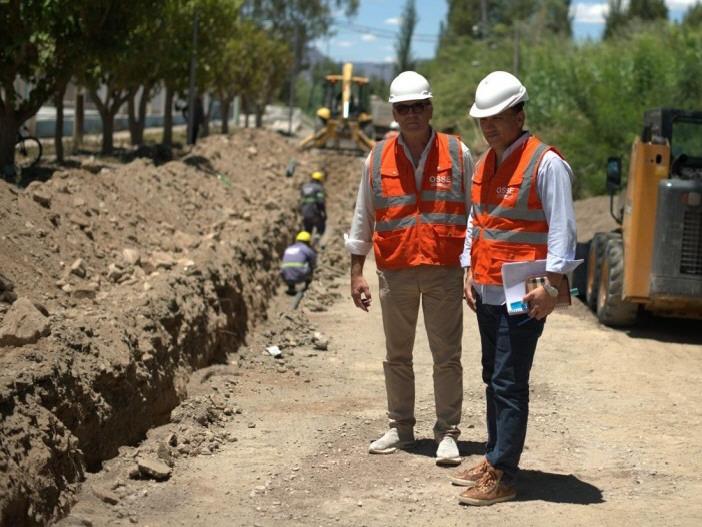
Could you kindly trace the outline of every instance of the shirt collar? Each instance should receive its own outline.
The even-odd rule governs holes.
[[[436,133],[434,129],[430,126],[431,133],[430,137],[420,157],[415,166],[418,167],[426,156],[434,141]],[[414,160],[409,149],[406,144],[405,144],[401,133],[397,135],[399,144],[403,147],[406,157],[414,164],[415,164]]]
[[[496,156],[497,165],[501,164],[507,157],[525,142],[531,135],[529,131],[525,130],[500,156]]]

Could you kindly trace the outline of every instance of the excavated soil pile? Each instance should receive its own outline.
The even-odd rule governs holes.
[[[301,158],[284,139],[266,131],[243,131],[231,137],[210,137],[181,160],[158,166],[143,158],[126,165],[90,166],[91,170],[57,172],[46,183],[33,183],[22,191],[0,181],[0,525],[42,525],[65,514],[85,472],[99,469],[103,460],[116,456],[120,446],[140,442],[149,428],[169,421],[173,409],[187,396],[189,376],[197,368],[227,361],[227,355],[239,350],[249,329],[265,314],[268,302],[278,289],[278,258],[298,226],[296,211],[299,184],[321,162],[310,154]],[[324,289],[324,278],[340,272],[334,267],[344,258],[341,241],[334,240],[305,302],[312,309],[324,309],[337,293]],[[203,403],[191,398],[188,406],[174,411],[173,420],[204,424],[237,413],[227,400]],[[293,178],[284,177],[288,162],[295,155],[300,163]],[[139,466],[140,471],[158,479],[161,466]]]

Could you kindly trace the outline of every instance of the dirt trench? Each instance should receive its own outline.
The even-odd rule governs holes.
[[[137,444],[150,428],[168,422],[172,411],[187,395],[191,372],[214,363],[224,364],[244,344],[248,332],[266,313],[267,303],[278,287],[278,258],[298,227],[296,209],[299,183],[324,162],[310,155],[300,157],[284,139],[265,131],[244,131],[230,137],[210,137],[181,160],[158,166],[143,158],[126,165],[110,165],[88,158],[80,168],[56,173],[47,181],[19,189],[0,183],[0,363],[0,526],[46,525],[66,514],[87,471],[99,470],[104,460],[117,456],[120,446]],[[299,163],[294,177],[285,178],[285,169],[294,155]]]

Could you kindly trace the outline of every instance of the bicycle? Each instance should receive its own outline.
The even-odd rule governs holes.
[[[17,139],[15,145],[15,164],[20,170],[30,168],[36,165],[41,158],[43,152],[41,143],[36,137],[29,135],[27,127],[23,127],[17,132]],[[21,133],[24,129],[25,134]]]

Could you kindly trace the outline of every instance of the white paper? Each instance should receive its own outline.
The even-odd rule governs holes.
[[[278,346],[274,345],[267,347],[266,350],[272,357],[277,357],[281,355],[282,355],[282,351],[280,350]]]
[[[528,278],[533,277],[546,276],[546,259],[522,262],[512,262],[503,264],[501,270],[508,314],[513,315],[522,314],[528,312],[528,306],[522,301],[526,293],[526,282]],[[578,265],[584,260],[576,260]]]

